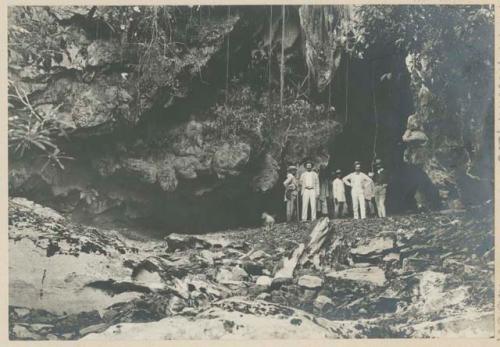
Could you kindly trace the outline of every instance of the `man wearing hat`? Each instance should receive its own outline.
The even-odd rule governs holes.
[[[354,219],[359,219],[358,211],[359,209],[361,219],[367,218],[366,217],[365,203],[364,188],[365,184],[369,183],[371,180],[367,175],[361,172],[361,165],[359,161],[356,161],[354,164],[355,171],[348,175],[343,178],[343,182],[347,185],[351,187],[351,192],[353,209]]]
[[[297,166],[289,166],[287,170],[287,176],[283,184],[285,188],[285,193],[284,200],[286,204],[286,221],[289,222],[292,220],[293,214],[299,212],[295,209],[297,197],[298,183],[296,178]]]
[[[342,173],[340,169],[337,169],[334,174],[335,174],[335,178],[334,178],[332,186],[333,186],[332,191],[333,200],[334,204],[334,218],[339,218],[341,214],[344,216],[346,215],[347,209],[345,193],[345,188],[344,183],[341,178]]]
[[[375,213],[374,199],[375,193],[375,188],[373,180],[374,178],[374,173],[369,171],[368,176],[370,178],[370,182],[366,182],[364,188],[364,194],[366,202],[366,206],[368,211],[369,216],[373,216]]]
[[[306,171],[301,175],[300,180],[302,200],[302,221],[306,221],[308,213],[308,208],[310,205],[311,213],[311,221],[316,220],[316,200],[319,196],[320,190],[319,178],[317,173],[312,170],[312,164],[310,161],[305,163]]]
[[[374,191],[375,195],[375,202],[377,209],[378,216],[382,218],[387,216],[386,215],[385,202],[387,186],[388,186],[388,177],[381,160],[377,159],[375,162],[375,170],[374,181],[375,187]]]

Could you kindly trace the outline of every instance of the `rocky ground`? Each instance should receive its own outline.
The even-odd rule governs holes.
[[[12,198],[9,205],[9,274],[10,284],[9,328],[10,338],[20,340],[63,339],[205,339],[232,338],[352,338],[492,336],[494,327],[493,295],[494,257],[491,206],[469,211],[448,211],[356,221],[346,219],[330,221],[323,219],[315,223],[278,224],[268,228],[243,229],[202,235],[171,234],[163,239],[135,237],[132,231],[104,230],[76,224],[54,211],[21,198]]]

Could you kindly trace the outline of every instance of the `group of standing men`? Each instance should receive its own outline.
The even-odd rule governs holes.
[[[331,187],[331,196],[330,192],[330,184],[322,186],[327,188],[328,192],[321,192],[320,180],[317,172],[313,170],[312,162],[305,163],[305,171],[297,179],[297,166],[288,166],[286,179],[283,183],[285,187],[286,217],[288,222],[292,220],[294,213],[298,213],[299,199],[299,192],[302,199],[301,221],[306,221],[308,216],[308,208],[311,212],[311,220],[315,221],[318,209],[325,211],[329,195],[333,205],[333,213],[335,218],[347,215],[348,208],[345,185],[350,187],[352,208],[354,219],[366,219],[366,209],[371,214],[375,214],[375,206],[378,217],[386,217],[385,200],[388,182],[387,174],[380,159],[376,159],[374,165],[375,170],[367,175],[361,171],[361,163],[357,161],[354,164],[354,171],[342,178],[342,171],[338,169],[334,173],[334,177]]]

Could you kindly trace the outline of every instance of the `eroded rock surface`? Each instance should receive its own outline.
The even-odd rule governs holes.
[[[477,211],[458,213],[414,215],[357,221],[321,219],[318,223],[277,224],[270,229],[243,229],[203,235],[172,234],[163,239],[138,238],[131,230],[105,230],[75,224],[59,213],[24,199],[14,198],[9,203],[9,270],[10,286],[9,309],[9,333],[12,339],[121,339],[316,338],[492,336],[494,323],[493,306],[493,246],[492,219]],[[295,253],[297,257],[289,278],[277,276],[286,259],[292,259]]]

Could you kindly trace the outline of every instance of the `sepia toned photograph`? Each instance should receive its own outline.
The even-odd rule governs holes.
[[[7,45],[8,139],[8,336],[11,341],[74,340],[86,341],[185,340],[495,338],[494,168],[495,6],[486,5],[251,5],[9,6],[7,13]]]

